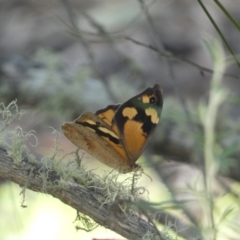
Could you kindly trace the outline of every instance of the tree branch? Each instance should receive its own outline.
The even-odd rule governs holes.
[[[46,167],[41,163],[31,163],[28,159],[24,158],[20,164],[15,164],[12,158],[8,157],[6,149],[0,148],[0,177],[7,179],[27,188],[37,192],[43,192],[51,195],[59,199],[64,203],[74,208],[79,212],[87,215],[93,219],[97,223],[118,233],[128,239],[141,239],[146,233],[156,235],[158,235],[160,240],[165,239],[157,232],[155,227],[144,220],[134,213],[129,214],[121,210],[117,204],[105,204],[103,205],[98,202],[99,197],[104,197],[99,190],[97,191],[93,188],[89,189],[84,186],[72,181],[67,182],[62,188],[55,187],[63,177],[61,174],[51,169]]]

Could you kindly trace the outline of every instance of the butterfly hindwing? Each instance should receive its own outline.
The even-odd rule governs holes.
[[[130,172],[131,170],[129,167],[129,160],[119,138],[109,125],[100,118],[94,114],[90,112],[85,112],[78,118],[72,123],[65,123],[62,128],[66,137],[74,144],[105,164],[113,168],[117,168],[121,172]],[[121,163],[121,166],[118,165]]]
[[[114,121],[114,117],[117,109],[118,109],[121,104],[116,104],[118,105],[110,105],[103,109],[97,111],[95,114],[109,126],[114,133],[118,136],[119,140],[119,144],[117,146],[111,139],[107,139],[105,138],[106,142],[107,140],[111,146],[117,151],[118,151],[121,156],[127,161],[129,161],[127,154],[123,146],[120,138],[119,137],[119,131]]]
[[[103,109],[97,111],[95,114],[105,122],[113,129],[115,133],[119,135],[119,132],[117,127],[114,121],[114,116],[117,110],[121,104],[117,104],[115,105],[110,105]]]

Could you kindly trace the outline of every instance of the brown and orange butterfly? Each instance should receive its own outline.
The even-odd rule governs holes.
[[[79,116],[74,122],[66,123],[61,127],[66,137],[74,144],[78,147],[84,150],[97,159],[108,166],[116,169],[121,173],[127,173],[135,170],[140,167],[135,163],[145,148],[159,121],[163,103],[163,97],[160,85],[156,84],[152,88],[148,88],[139,94],[131,98],[122,104],[110,105],[103,109],[99,110],[94,114],[90,112],[86,112]]]

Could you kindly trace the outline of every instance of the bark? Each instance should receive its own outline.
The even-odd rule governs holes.
[[[57,188],[53,185],[57,185],[60,179],[63,179],[63,176],[55,171],[45,167],[40,163],[31,163],[25,157],[20,164],[15,164],[13,160],[7,155],[7,151],[0,147],[0,177],[7,179],[27,188],[37,192],[43,192],[49,194],[75,209],[79,212],[87,215],[93,219],[98,224],[110,229],[128,239],[141,239],[147,232],[158,236],[154,239],[164,239],[156,230],[154,226],[140,217],[135,213],[129,214],[121,211],[117,204],[106,204],[99,208],[100,204],[98,200],[100,192],[96,191],[92,188],[90,189],[73,181],[66,182],[63,188]],[[43,176],[47,176],[47,178],[43,178]]]

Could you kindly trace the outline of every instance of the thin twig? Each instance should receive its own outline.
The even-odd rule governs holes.
[[[117,102],[116,96],[115,96],[111,90],[109,83],[108,85],[108,80],[97,66],[95,59],[94,54],[90,46],[89,45],[88,41],[86,41],[81,31],[76,23],[76,20],[74,12],[69,3],[68,0],[61,0],[64,6],[68,16],[71,24],[76,35],[79,41],[84,47],[84,49],[86,52],[90,62],[95,74],[101,79],[101,81],[104,85],[106,90],[111,98],[116,102]]]
[[[155,47],[150,44],[146,44],[144,43],[127,36],[128,37],[125,37],[126,40],[130,40],[132,42],[136,44],[152,50],[153,51],[158,53],[162,57],[164,57],[170,60],[173,60],[186,63],[199,69],[199,72],[206,72],[212,74],[215,72],[213,70],[202,66],[187,59],[181,56],[177,56],[169,52],[163,52],[159,50],[159,49]],[[240,77],[226,73],[221,73],[222,75],[235,79],[240,79]]]

